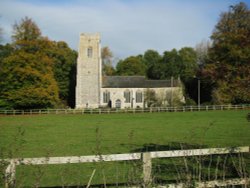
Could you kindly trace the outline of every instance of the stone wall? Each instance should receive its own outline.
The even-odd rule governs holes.
[[[101,88],[101,97],[100,95],[101,101],[101,106],[104,107],[108,106],[108,103],[104,103],[103,98],[103,93],[108,91],[109,93],[110,91],[110,96],[112,108],[116,108],[116,101],[119,100],[121,101],[121,108],[134,108],[141,107],[139,108],[148,107],[147,103],[144,103],[145,95],[148,90],[151,90],[155,92],[155,94],[156,98],[160,101],[162,101],[162,105],[165,106],[170,105],[168,99],[167,101],[168,96],[171,101],[171,97],[173,97],[173,102],[174,100],[176,101],[177,100],[181,102],[185,102],[183,95],[182,88],[180,87],[174,87],[172,88]],[[142,102],[138,103],[136,101],[136,93],[137,91],[141,91],[143,95],[142,98]],[[128,90],[131,94],[130,99],[131,97],[130,102],[126,103],[125,101],[124,92]]]

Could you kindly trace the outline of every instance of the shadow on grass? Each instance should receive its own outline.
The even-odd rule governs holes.
[[[205,145],[192,144],[184,143],[172,142],[167,145],[163,145],[151,143],[145,144],[142,147],[131,150],[131,152],[143,152],[160,151],[164,151],[177,150],[194,149],[199,149],[208,147]]]

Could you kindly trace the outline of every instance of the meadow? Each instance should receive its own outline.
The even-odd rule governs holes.
[[[199,148],[237,146],[248,146],[250,142],[250,124],[247,119],[248,110],[230,110],[226,111],[192,112],[160,113],[122,114],[56,115],[40,115],[0,116],[0,158],[28,157],[61,156],[74,156],[100,154],[111,154],[137,152],[143,151],[180,149],[181,147],[190,148]],[[50,187],[63,184],[67,185],[86,184],[93,170],[93,165],[89,164],[73,165],[55,165],[38,167],[20,166],[17,170],[17,181],[24,186],[34,186],[35,182],[39,182],[39,186]],[[136,172],[137,163],[130,164],[123,162],[112,163],[107,164],[101,163],[94,167],[98,172],[92,181],[97,184],[104,183],[123,183],[127,181],[130,172],[134,174],[130,176],[130,182],[136,182],[136,177],[140,175]],[[249,168],[249,155],[247,158],[247,168]],[[133,173],[128,166],[133,167]]]

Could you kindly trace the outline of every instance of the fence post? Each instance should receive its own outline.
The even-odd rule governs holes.
[[[10,163],[7,167],[5,171],[5,188],[8,188],[15,187],[15,171],[16,171],[15,167],[15,163],[12,159]]]
[[[145,152],[147,153],[142,153],[143,170],[143,187],[150,187],[151,181],[152,183],[151,172],[152,168],[151,155],[149,152]]]

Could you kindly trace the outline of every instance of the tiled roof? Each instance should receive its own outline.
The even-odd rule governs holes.
[[[167,87],[171,87],[171,80],[148,80],[143,76],[103,76],[102,83],[102,87],[105,88],[156,88]],[[174,80],[173,83],[173,87],[179,86],[178,85],[178,80]]]

